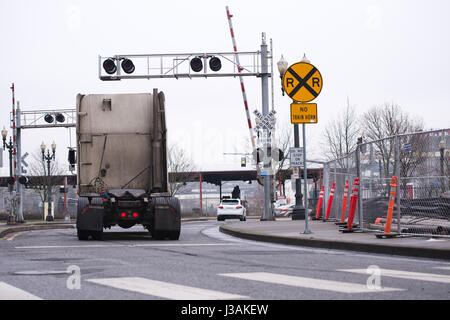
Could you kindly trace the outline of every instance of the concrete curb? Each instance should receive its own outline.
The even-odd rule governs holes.
[[[72,224],[67,224],[69,223],[64,224],[62,223],[60,224],[54,223],[50,224],[35,224],[29,225],[15,226],[7,227],[0,231],[0,238],[2,238],[9,234],[17,232],[32,231],[39,230],[60,229],[73,229],[75,228],[74,223]]]
[[[382,244],[373,244],[353,242],[321,239],[307,238],[296,238],[277,235],[270,235],[254,232],[238,230],[226,224],[219,227],[220,232],[233,236],[245,239],[259,241],[282,244],[289,245],[304,246],[316,248],[335,250],[347,250],[361,252],[405,256],[427,258],[450,260],[450,251],[437,249],[415,247],[397,246]]]

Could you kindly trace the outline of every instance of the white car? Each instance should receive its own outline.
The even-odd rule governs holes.
[[[219,205],[217,209],[217,221],[223,221],[226,219],[239,219],[242,221],[246,221],[246,209],[244,203],[239,199],[235,199],[229,198],[231,199],[222,199],[222,201]]]
[[[292,214],[295,204],[285,204],[287,205],[277,206],[274,209],[276,218],[277,217],[288,217]]]

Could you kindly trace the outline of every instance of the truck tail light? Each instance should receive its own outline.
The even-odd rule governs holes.
[[[133,215],[134,218],[137,218],[138,217],[138,213],[136,212],[134,212]]]
[[[122,212],[121,215],[122,218],[125,218],[126,217],[126,213],[124,212]]]

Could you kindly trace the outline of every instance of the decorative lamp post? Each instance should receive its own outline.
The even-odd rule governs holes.
[[[53,221],[54,219],[51,212],[51,188],[50,177],[51,173],[50,170],[50,166],[51,160],[55,160],[55,157],[56,145],[54,141],[51,145],[52,150],[52,154],[50,154],[50,152],[47,148],[47,155],[45,155],[46,146],[43,141],[40,147],[41,147],[42,156],[42,160],[43,162],[47,161],[47,204],[48,202],[47,210],[47,214],[46,221]]]
[[[280,78],[282,82],[282,80],[284,75],[288,67],[288,63],[284,58],[282,54],[281,57],[280,61],[277,62],[277,66],[280,74]],[[282,93],[283,97],[285,93],[283,87],[284,86],[281,86]]]
[[[12,137],[10,137],[10,139],[9,143],[6,142],[8,131],[7,131],[4,126],[1,132],[3,143],[3,150],[8,149],[9,155],[9,173],[8,186],[10,194],[10,204],[11,208],[10,213],[7,220],[7,224],[14,224],[15,222],[15,217],[13,208],[14,206],[14,200],[12,195],[13,187],[15,182],[15,178],[14,178],[12,166],[13,162],[12,157],[14,149],[14,144],[12,141]]]

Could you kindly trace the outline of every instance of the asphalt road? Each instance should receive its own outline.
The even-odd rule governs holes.
[[[12,234],[0,240],[0,299],[110,299],[160,299],[205,300],[234,299],[281,300],[290,299],[450,299],[450,264],[439,260],[398,257],[383,255],[315,249],[250,241],[231,237],[218,232],[218,226],[225,222],[209,221],[183,222],[180,241],[154,241],[140,225],[129,229],[113,229],[105,232],[103,241],[78,241],[75,229],[34,231]]]

